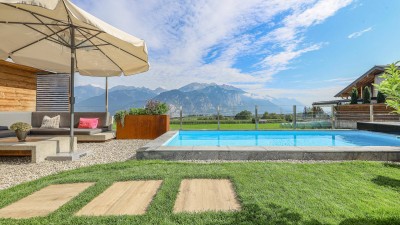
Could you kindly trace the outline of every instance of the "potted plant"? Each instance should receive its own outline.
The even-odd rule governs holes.
[[[144,108],[132,108],[128,111],[124,110],[123,111],[119,111],[115,114],[114,118],[117,124],[117,130],[116,135],[117,139],[155,139],[169,130],[169,126],[170,118],[166,114],[169,110],[169,106],[165,103],[157,101],[149,100]]]
[[[25,142],[28,133],[32,128],[32,126],[30,124],[22,122],[19,122],[15,123],[10,126],[10,130],[15,131],[17,137],[20,143],[21,142]]]

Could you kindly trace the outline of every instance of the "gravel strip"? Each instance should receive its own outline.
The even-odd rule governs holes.
[[[101,164],[124,161],[134,158],[137,149],[148,143],[148,140],[111,140],[113,141],[102,143],[78,143],[78,150],[90,150],[91,154],[82,158],[80,161],[46,161],[39,163],[30,163],[30,157],[0,157],[0,190],[8,188],[24,182],[33,180],[52,174],[67,170],[70,170],[78,168],[97,164]]]

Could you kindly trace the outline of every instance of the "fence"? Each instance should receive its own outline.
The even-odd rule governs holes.
[[[335,107],[335,113],[336,121],[335,126],[339,128],[350,128],[354,129],[357,128],[357,122],[368,121],[372,122],[391,121],[400,121],[400,117],[398,114],[392,113],[393,109],[389,108],[384,104],[356,104],[354,105],[343,105]]]
[[[309,107],[297,105],[291,106],[284,106],[256,105],[253,107],[246,107],[242,106],[236,107],[217,107],[213,109],[201,110],[192,110],[189,108],[178,107],[170,110],[171,122],[171,128],[177,130],[198,130],[202,129],[213,130],[255,130],[278,129],[332,129],[332,117],[330,108],[324,110],[319,107]]]

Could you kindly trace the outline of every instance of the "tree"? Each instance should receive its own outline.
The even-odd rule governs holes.
[[[234,119],[237,120],[250,120],[252,118],[252,114],[251,112],[247,110],[244,110],[242,111],[237,114],[236,114]]]
[[[367,86],[366,86],[363,91],[363,104],[370,104],[371,102],[371,92],[369,87]]]
[[[391,64],[391,65],[385,69],[385,73],[380,77],[384,79],[379,85],[375,84],[374,84],[378,89],[381,92],[385,95],[386,95],[386,105],[393,108],[395,113],[400,114],[400,70],[399,70],[397,65],[399,62]]]
[[[358,104],[358,91],[356,87],[353,87],[351,95],[351,100],[350,104]]]
[[[377,96],[377,103],[385,103],[386,99],[386,96],[380,91],[378,91]]]

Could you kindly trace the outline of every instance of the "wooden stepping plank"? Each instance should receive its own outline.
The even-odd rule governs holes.
[[[70,200],[78,195],[89,187],[95,183],[74,183],[72,184],[63,184],[51,185],[44,188],[4,208],[0,209],[0,218],[29,218],[42,216],[46,216],[51,213],[55,211]]]
[[[233,211],[240,210],[240,205],[235,197],[235,193],[229,180],[203,179],[187,179],[182,181],[180,187],[179,192],[174,208],[174,212],[193,212],[216,211]]]
[[[105,191],[76,213],[76,215],[94,216],[109,215],[140,215],[145,213],[148,207],[160,186],[163,180],[150,180],[148,181],[139,181],[117,182],[115,183]]]

